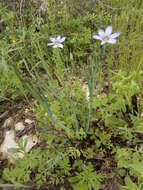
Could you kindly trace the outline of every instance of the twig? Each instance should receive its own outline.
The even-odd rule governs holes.
[[[111,7],[111,6],[106,4],[102,2],[100,1],[102,0],[97,0],[97,1],[102,8],[106,8],[104,7],[114,10],[119,10],[126,9],[124,6],[123,8]]]
[[[13,184],[0,184],[0,188],[12,188],[16,186]],[[25,189],[32,189],[33,187],[32,186],[20,185],[18,186]]]
[[[13,49],[8,50],[8,53],[19,50],[19,49],[23,49],[24,47],[25,46],[20,46],[22,47],[18,47]]]
[[[0,103],[4,101],[8,101],[12,103],[14,102],[10,99],[2,96],[0,96]]]
[[[9,111],[5,111],[4,113],[0,115],[0,119],[2,119],[6,117],[8,115]]]
[[[20,3],[19,9],[21,21],[23,23],[22,8],[23,4],[23,1],[25,0],[21,0]]]

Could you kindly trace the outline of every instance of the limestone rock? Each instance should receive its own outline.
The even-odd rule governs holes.
[[[25,118],[25,122],[26,124],[30,124],[34,123],[34,121],[27,118],[26,120]]]
[[[3,128],[7,129],[11,129],[14,125],[14,121],[12,117],[9,117],[9,118],[5,120],[3,127]]]
[[[3,157],[8,159],[11,160],[19,158],[22,158],[23,156],[23,154],[21,153],[11,153],[10,150],[12,148],[18,148],[18,145],[15,140],[15,131],[13,130],[8,130],[10,131],[6,131],[4,140],[0,147],[0,151],[3,155]]]
[[[32,149],[32,147],[36,145],[38,141],[38,139],[36,135],[31,135],[33,134],[29,135],[26,135],[22,136],[23,144],[26,140],[27,142],[25,150],[26,149],[25,151],[28,152]]]
[[[19,122],[15,124],[15,131],[21,131],[25,129],[25,125],[21,122]]]

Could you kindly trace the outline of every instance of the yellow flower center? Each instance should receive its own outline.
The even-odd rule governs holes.
[[[108,42],[109,38],[106,36],[105,38],[104,36],[104,41],[107,42]]]
[[[57,39],[55,42],[56,45],[59,45],[59,41]]]

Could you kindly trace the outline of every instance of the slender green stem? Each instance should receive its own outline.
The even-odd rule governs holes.
[[[56,71],[55,71],[57,75],[58,79],[62,85],[64,81],[64,65],[62,60],[62,56],[59,49],[54,49],[53,54],[54,52],[56,67]]]
[[[90,79],[89,77],[88,86],[90,96],[89,103],[89,109],[87,122],[85,130],[85,131],[87,134],[89,129],[91,118],[92,113],[93,101],[93,96],[94,82],[95,70],[96,70],[93,63],[92,62],[91,67],[89,71]]]

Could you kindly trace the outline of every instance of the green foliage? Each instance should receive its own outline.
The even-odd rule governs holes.
[[[119,189],[136,189],[141,190],[143,185],[143,175],[142,160],[143,156],[142,154],[142,150],[140,151],[134,151],[130,149],[126,149],[124,148],[120,149],[118,148],[117,150],[116,157],[118,165],[119,170],[120,168],[120,174],[122,175],[124,170],[124,173],[126,170],[124,169],[128,169],[130,176],[136,178],[137,183],[135,182],[128,176],[125,177],[125,186],[123,186]]]
[[[17,76],[16,76],[14,71],[9,69],[8,67],[8,70],[5,70],[5,69],[1,67],[1,71],[0,73],[1,77],[0,82],[0,97],[4,99],[7,97],[8,98],[15,99],[20,97],[24,97],[23,96],[25,92],[25,91]]]
[[[120,190],[128,190],[132,189],[141,190],[141,186],[139,187],[133,182],[132,181],[128,175],[125,179],[125,186],[121,187]]]
[[[83,168],[83,171],[79,171],[81,172],[75,175],[77,176],[75,176],[70,179],[72,184],[73,184],[73,189],[76,190],[92,190],[90,189],[98,190],[100,187],[100,183],[101,179],[102,179],[100,175],[96,174],[93,169],[92,165],[88,165],[87,167]]]
[[[77,129],[79,125],[84,127],[85,125],[85,119],[83,118],[87,118],[88,108],[88,103],[89,102],[85,101],[85,95],[82,91],[82,87],[80,83],[77,81],[73,82],[73,84],[70,83],[70,81],[66,82],[65,83],[65,88],[62,89],[57,92],[56,96],[58,96],[58,99],[49,94],[49,90],[47,88],[47,93],[46,95],[48,98],[50,102],[50,108],[53,114],[58,121],[64,125],[69,129]],[[43,124],[48,125],[49,121],[48,122],[49,119],[48,114],[46,118],[46,112],[40,106],[37,111],[37,117],[40,121],[42,119],[42,127],[43,125]],[[43,117],[44,116],[43,120],[42,118],[40,117]],[[76,125],[77,123],[77,127]]]

